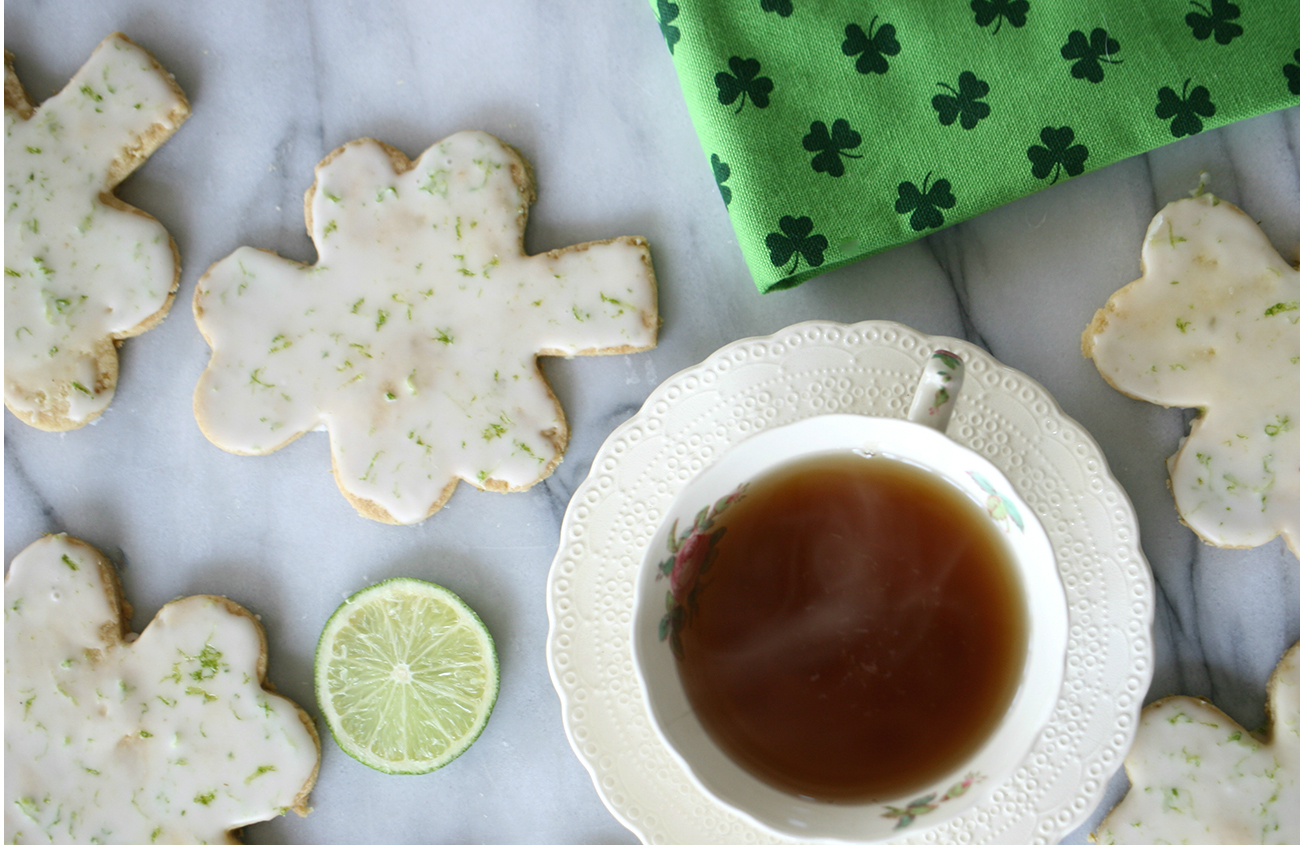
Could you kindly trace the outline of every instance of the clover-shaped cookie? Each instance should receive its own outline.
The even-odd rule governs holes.
[[[111,191],[173,133],[190,114],[184,93],[150,54],[118,32],[107,37],[63,90],[34,110],[14,72],[11,53],[6,52],[5,104],[5,404],[19,419],[41,429],[60,431],[81,427],[101,414],[112,400],[118,376],[117,343],[157,325],[170,307],[179,278],[179,260],[173,240],[157,220],[117,199]]]
[[[293,809],[305,815],[307,796],[315,780],[320,748],[312,722],[294,703],[263,689],[267,655],[263,630],[249,612],[225,598],[199,595],[169,602],[138,637],[128,631],[129,609],[112,565],[91,546],[62,534],[38,540],[13,559],[5,583],[5,779],[5,841],[71,843],[236,842],[229,832]]]
[[[334,476],[344,495],[366,517],[392,523],[418,523],[446,503],[460,478],[486,490],[522,490],[546,477],[560,460],[569,436],[562,410],[537,365],[536,356],[623,353],[654,346],[658,324],[654,277],[644,239],[625,237],[527,256],[522,247],[527,208],[535,196],[526,164],[514,150],[486,132],[463,132],[442,140],[414,161],[379,141],[364,139],[345,144],[322,161],[305,199],[307,224],[320,259],[311,267],[245,246],[212,266],[200,280],[193,300],[196,319],[213,355],[195,390],[196,420],[212,443],[237,454],[266,454],[319,426],[329,429]]]
[[[1104,378],[1126,395],[1167,406],[1194,407],[1201,410],[1178,452],[1168,460],[1171,488],[1182,520],[1206,541],[1226,547],[1257,547],[1281,533],[1292,551],[1300,554],[1300,274],[1278,255],[1257,225],[1236,207],[1207,194],[1170,204],[1151,221],[1142,252],[1143,276],[1114,294],[1083,333],[1083,354],[1093,359]]]
[[[1168,697],[1144,708],[1136,739],[1125,763],[1131,786],[1127,797],[1107,816],[1092,838],[1103,845],[1137,845],[1143,843],[1252,843],[1282,845],[1300,839],[1300,646],[1298,642],[1284,655],[1271,676],[1268,688],[1269,732],[1262,737],[1247,731],[1204,699],[1181,696]]]

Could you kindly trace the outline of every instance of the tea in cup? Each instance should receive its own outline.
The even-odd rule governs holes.
[[[1062,680],[1066,638],[1066,602],[1047,535],[1001,473],[986,460],[942,434],[960,386],[960,362],[949,353],[936,353],[925,371],[908,420],[839,415],[816,417],[752,436],[687,483],[652,542],[637,585],[633,654],[655,727],[701,788],[718,801],[776,833],[808,840],[859,842],[884,839],[903,827],[937,823],[969,807],[1021,764],[1051,713]]]

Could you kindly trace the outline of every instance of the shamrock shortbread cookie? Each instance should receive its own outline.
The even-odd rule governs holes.
[[[13,559],[5,583],[5,811],[5,842],[106,843],[235,842],[229,831],[293,810],[303,814],[318,766],[319,745],[313,724],[294,703],[263,689],[268,654],[261,627],[247,610],[222,597],[195,595],[164,606],[138,639],[126,627],[130,612],[112,565],[93,547],[65,535],[50,535],[34,543]]]
[[[1280,845],[1300,841],[1300,642],[1283,655],[1268,684],[1268,708],[1271,728],[1264,739],[1249,733],[1204,699],[1181,696],[1168,697],[1144,708],[1135,742],[1124,764],[1131,784],[1129,793],[1104,820],[1092,838],[1104,845],[1129,845],[1171,843],[1251,843],[1255,845]]]
[[[213,353],[194,393],[195,418],[212,443],[237,454],[268,454],[318,426],[329,429],[334,477],[345,496],[365,517],[406,525],[423,520],[448,500],[460,478],[489,491],[521,491],[546,477],[560,460],[569,436],[562,410],[537,365],[536,356],[623,353],[654,347],[658,325],[654,276],[644,239],[624,237],[527,256],[523,249],[524,225],[534,191],[526,163],[512,148],[484,132],[462,132],[433,146],[414,161],[381,142],[366,138],[344,145],[322,160],[305,198],[307,224],[320,258],[310,267],[247,246],[215,264],[199,281],[193,302],[197,323]]]
[[[179,260],[173,240],[157,220],[117,199],[111,191],[173,133],[189,115],[187,99],[171,77],[150,54],[118,32],[107,37],[63,90],[34,110],[18,80],[8,51],[5,55],[5,404],[18,418],[40,429],[60,431],[78,428],[102,414],[112,398],[118,377],[117,342],[156,326],[169,310],[179,278]]]
[[[1116,292],[1083,333],[1083,354],[1093,359],[1104,378],[1124,394],[1161,405],[1200,408],[1200,413],[1177,453],[1169,459],[1170,485],[1182,520],[1206,541],[1225,547],[1253,547],[1282,534],[1293,552],[1300,553],[1300,274],[1278,255],[1257,225],[1237,207],[1206,194],[1167,205],[1151,222],[1142,251],[1143,276]]]

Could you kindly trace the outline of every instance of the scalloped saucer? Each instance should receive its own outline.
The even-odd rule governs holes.
[[[1048,532],[1066,591],[1069,625],[1065,675],[1052,716],[1023,765],[951,821],[912,835],[897,829],[898,842],[1053,843],[1083,822],[1098,803],[1131,744],[1152,670],[1153,581],[1139,546],[1136,514],[1094,440],[1032,379],[964,340],[924,335],[897,323],[875,321],[849,325],[827,322],[800,323],[767,337],[738,340],[667,380],[652,393],[640,411],[611,434],[595,456],[590,474],[571,498],[548,580],[548,667],[562,706],[565,733],[609,810],[646,843],[788,842],[715,802],[701,791],[655,733],[631,659],[633,585],[647,546],[674,498],[690,479],[730,447],[758,431],[828,412],[903,417],[923,365],[934,348],[949,348],[963,357],[968,370],[948,434],[999,467]]]

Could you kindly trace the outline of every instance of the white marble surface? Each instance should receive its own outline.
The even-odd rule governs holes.
[[[97,545],[119,564],[138,630],[169,598],[206,591],[228,595],[261,615],[269,634],[272,681],[315,714],[310,670],[318,631],[342,597],[373,581],[401,573],[441,582],[461,594],[492,628],[502,656],[502,689],[495,713],[478,743],[446,770],[415,778],[384,776],[344,756],[328,738],[309,818],[287,817],[248,829],[249,843],[514,842],[610,845],[636,841],[605,810],[565,739],[544,659],[546,577],[565,505],[603,439],[663,378],[728,342],[807,319],[894,319],[926,332],[968,338],[1040,381],[1099,442],[1140,515],[1143,544],[1158,581],[1156,674],[1149,699],[1172,693],[1205,694],[1249,728],[1263,724],[1264,682],[1278,657],[1300,634],[1300,563],[1277,541],[1251,552],[1209,549],[1178,523],[1166,488],[1163,461],[1176,447],[1190,414],[1134,402],[1111,390],[1079,352],[1079,332],[1110,293],[1138,275],[1138,249],[1150,216],[1209,172],[1211,189],[1254,215],[1285,257],[1300,258],[1300,107],[1215,130],[1074,179],[935,235],[826,275],[795,290],[760,298],[749,280],[650,8],[643,0],[591,3],[256,2],[6,0],[4,40],[34,101],[53,95],[106,33],[121,29],[156,55],[192,99],[193,117],[120,190],[121,197],[163,220],[180,247],[184,270],[176,308],[160,327],[124,345],[118,397],[98,424],[63,435],[34,431],[5,414],[5,561],[44,532],[67,531]],[[356,136],[376,136],[412,155],[464,127],[489,130],[518,147],[534,165],[540,192],[526,240],[530,253],[624,233],[649,237],[658,274],[663,325],[658,349],[633,356],[544,363],[574,431],[566,459],[550,480],[526,493],[503,496],[461,487],[447,508],[416,528],[386,526],[357,517],[331,481],[324,435],[309,435],[270,457],[236,457],[207,443],[190,415],[191,392],[208,356],[188,306],[204,268],[246,243],[312,262],[300,204],[317,160]]]

